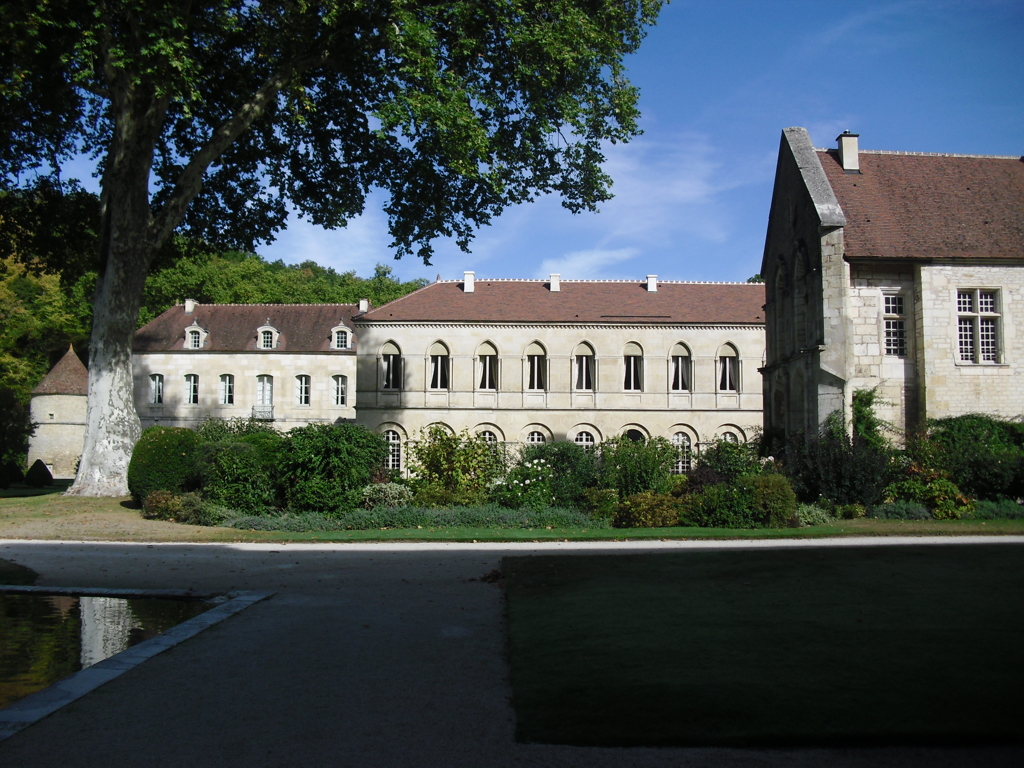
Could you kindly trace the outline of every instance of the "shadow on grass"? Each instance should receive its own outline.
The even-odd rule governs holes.
[[[705,551],[617,556],[505,557],[512,675],[519,741],[595,746],[763,746],[1021,743],[1024,739],[1024,664],[1020,650],[1024,631],[1024,548],[1014,545],[973,545],[747,551]]]
[[[72,484],[73,480],[54,480],[52,485],[39,488],[26,485],[22,483],[15,483],[6,489],[0,489],[0,498],[16,498],[41,496],[64,493]]]

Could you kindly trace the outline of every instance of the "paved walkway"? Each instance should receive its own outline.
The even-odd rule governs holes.
[[[277,594],[130,671],[1,744],[0,763],[5,768],[64,766],[385,766],[425,768],[431,766],[589,766],[1016,766],[1024,764],[1024,749],[943,750],[923,749],[824,750],[608,749],[519,744],[514,741],[500,588],[479,578],[498,566],[504,553],[659,550],[698,547],[849,546],[898,543],[890,539],[756,542],[665,542],[618,544],[189,544],[143,544],[0,541],[0,557],[34,568],[45,585],[120,588],[174,588],[200,591],[259,590]],[[1024,544],[1024,536],[981,540]],[[940,539],[939,546],[966,543],[960,539]]]

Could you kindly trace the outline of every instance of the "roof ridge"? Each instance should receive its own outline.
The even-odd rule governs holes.
[[[317,306],[358,306],[358,302],[351,303],[345,302],[320,302],[298,303],[223,303],[219,302],[211,303],[202,303],[196,302],[196,306],[214,307],[255,306],[285,307],[298,306],[302,307]],[[175,307],[182,307],[185,305],[180,305],[176,304]]]
[[[361,314],[360,316],[365,316],[377,311],[385,307],[392,305],[428,289],[432,286],[440,284],[436,281],[433,283],[429,283],[409,293],[387,302],[377,307],[372,307],[366,312]],[[443,282],[450,282],[448,281],[440,281]]]
[[[1023,155],[996,155],[953,153],[886,150],[877,150],[859,149],[858,154],[915,156],[991,159],[1020,160],[1024,159]],[[822,152],[835,154],[839,151],[835,148],[815,148],[815,152]]]
[[[711,281],[665,280],[658,278],[658,285],[668,284],[689,285],[762,285],[759,283],[749,283],[745,281]],[[560,283],[616,283],[623,284],[644,285],[647,280],[629,279],[561,279]],[[489,282],[496,282],[547,283],[549,279],[539,278],[524,279],[514,278],[476,278],[474,283]],[[462,280],[456,279],[454,280],[441,280],[440,284],[462,283]],[[435,285],[440,283],[435,282],[429,285]]]

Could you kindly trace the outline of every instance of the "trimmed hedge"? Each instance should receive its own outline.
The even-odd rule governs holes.
[[[648,491],[644,491],[628,498],[621,504],[615,517],[615,527],[634,528],[640,527],[647,528],[676,526],[679,522],[679,505],[676,498],[667,494],[658,494]]]
[[[756,524],[766,527],[785,527],[795,514],[797,505],[796,495],[788,479],[781,474],[742,476],[736,481],[739,487],[750,494],[750,505],[752,517]]]
[[[38,458],[24,475],[24,482],[31,487],[38,488],[49,486],[53,484],[53,478],[47,466]]]
[[[192,429],[156,426],[144,430],[134,448],[127,475],[127,481],[130,494],[139,505],[154,490],[182,491],[190,481],[195,471],[195,452],[202,439]]]

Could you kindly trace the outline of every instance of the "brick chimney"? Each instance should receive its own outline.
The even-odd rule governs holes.
[[[860,173],[858,144],[859,134],[852,133],[847,130],[837,137],[839,158],[845,173]]]

